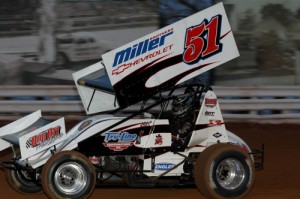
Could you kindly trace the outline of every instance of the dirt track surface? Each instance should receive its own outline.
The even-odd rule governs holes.
[[[256,170],[256,179],[252,191],[247,195],[246,199],[293,199],[300,198],[300,174],[299,170],[300,160],[300,125],[291,125],[287,124],[277,125],[247,124],[227,124],[227,128],[242,138],[249,144],[251,148],[259,148],[263,142],[265,145],[265,166],[264,170]],[[123,199],[180,199],[184,198],[195,199],[199,199],[206,198],[198,192],[196,188],[163,188],[141,189],[135,189],[123,187],[109,187],[107,188],[96,188],[91,198],[94,199],[98,198]],[[3,170],[0,170],[0,182],[1,198],[43,199],[47,198],[43,193],[34,195],[21,195],[10,188],[7,184],[5,179]],[[7,154],[0,153],[0,159],[6,158]]]

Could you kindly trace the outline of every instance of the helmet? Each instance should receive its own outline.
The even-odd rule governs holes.
[[[187,93],[187,94],[182,95],[175,98],[172,103],[172,114],[176,117],[184,117],[189,114],[192,110],[194,106],[194,99],[192,94],[191,93]]]

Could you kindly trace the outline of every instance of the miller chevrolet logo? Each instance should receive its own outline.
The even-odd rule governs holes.
[[[121,73],[128,68],[143,62],[151,58],[161,54],[165,53],[171,49],[173,45],[165,46],[165,43],[167,37],[173,34],[173,28],[170,29],[165,31],[152,37],[133,45],[132,46],[125,49],[117,52],[115,56],[113,64],[113,68],[117,66],[119,66],[111,72],[113,75],[117,75]],[[132,62],[126,63],[127,62],[135,58],[148,52],[156,49],[163,46],[164,46],[166,47],[162,49],[154,52],[143,57]]]

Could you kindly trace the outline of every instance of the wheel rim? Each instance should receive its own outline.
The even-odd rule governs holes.
[[[216,170],[216,177],[217,181],[222,188],[229,190],[233,190],[239,187],[243,182],[245,178],[246,174],[246,173],[245,169],[243,165],[239,160],[231,158],[226,158],[228,159],[224,159],[218,166]]]
[[[58,189],[63,193],[67,195],[74,195],[79,193],[85,188],[87,180],[87,173],[83,167],[79,164],[75,162],[67,162],[69,163],[65,163],[59,167],[55,173],[54,178],[55,184]]]
[[[11,175],[16,175],[16,179],[17,177],[18,182],[27,187],[34,187],[38,186],[33,182],[33,180],[30,176],[28,172],[23,170],[15,170],[11,171],[11,172],[15,173]]]
[[[21,181],[32,181],[32,180],[28,172],[23,170],[19,170],[17,171],[16,172],[16,173],[18,177]]]

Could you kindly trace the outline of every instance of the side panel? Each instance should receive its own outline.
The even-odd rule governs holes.
[[[82,134],[88,134],[88,131],[95,131],[92,129],[98,129],[98,133],[97,133],[90,137],[79,142],[79,150],[83,152],[88,155],[137,155],[141,154],[146,153],[147,149],[155,148],[158,153],[162,151],[171,147],[171,135],[168,120],[159,121],[154,119],[132,119],[125,122],[102,133],[98,126],[103,126],[107,122],[113,122],[111,121],[105,121],[94,126],[87,131]]]
[[[164,89],[168,89],[175,85],[190,79],[204,72],[220,65],[240,55],[239,54],[225,11],[222,2],[209,8],[143,37],[103,55],[102,56],[105,66],[118,100],[120,107],[124,108],[140,101],[148,98]]]
[[[168,152],[161,155],[155,157],[154,168],[154,172],[145,172],[144,174],[148,176],[157,176],[167,171],[167,170],[174,169],[165,175],[166,176],[180,176],[183,172],[183,164],[179,165],[177,168],[173,168],[177,165],[184,160],[183,156],[178,155],[171,152]],[[151,170],[152,168],[152,162],[151,158],[149,158],[144,160],[144,170]]]
[[[218,100],[214,92],[212,91],[208,91],[205,95],[203,100],[199,114],[196,123],[195,129],[190,140],[188,147],[193,147],[199,145],[207,146],[211,144],[218,142],[216,141],[224,142],[228,142],[228,137],[226,131],[226,129],[222,115],[221,110],[219,106]]]
[[[169,147],[171,146],[171,142],[172,136],[170,132],[163,132],[159,133],[153,133],[149,135],[142,136],[140,139],[140,142],[138,139],[135,143],[134,146],[140,148],[154,148]]]
[[[145,133],[143,133],[143,135],[138,136],[138,138],[135,143],[134,146],[138,148],[148,149],[151,148],[156,148],[171,147],[172,137],[171,133],[169,130],[168,125],[169,127],[169,121],[167,120],[162,119],[158,120],[155,120],[155,128],[153,128],[153,133],[151,128],[149,132]]]
[[[20,146],[21,156],[23,160],[41,152],[63,141],[67,138],[66,133],[64,118],[60,118],[62,119],[59,119],[32,132],[20,137],[19,140]]]

